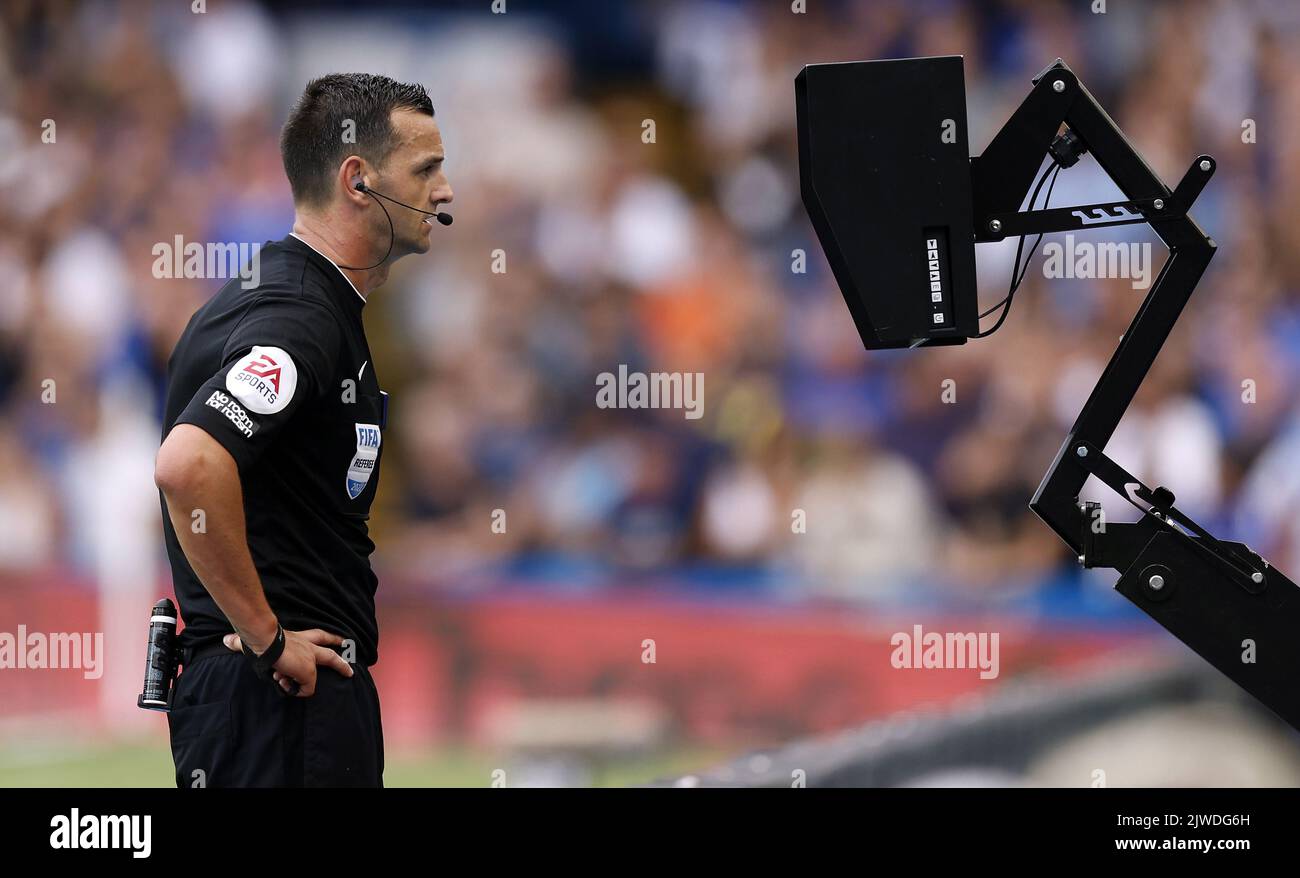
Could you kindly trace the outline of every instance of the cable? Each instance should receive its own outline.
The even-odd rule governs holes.
[[[426,215],[424,222],[428,223],[428,218],[436,219],[442,226],[450,226],[453,222],[452,215],[442,212],[436,212],[426,211],[380,193],[369,187],[362,181],[357,179],[353,188],[371,196],[384,212],[390,227],[390,245],[383,259],[373,265],[364,268],[343,265],[339,266],[346,269],[367,271],[377,267],[385,262],[391,254],[395,243],[395,230],[391,216],[380,200],[381,198],[408,209]]]
[[[979,315],[980,320],[1005,304],[1005,308],[993,328],[972,337],[981,338],[990,335],[1000,327],[1007,315],[1015,294],[1022,281],[1034,254],[1043,236],[1041,232],[1035,240],[1022,271],[1020,262],[1023,251],[1024,236],[1020,236],[1012,276],[1012,281],[1006,297]],[[1038,194],[1049,173],[1054,170],[1058,176],[1061,166],[1053,164],[1045,170],[1039,180],[1030,201],[1030,210],[1033,210]],[[1044,204],[1045,208],[1049,202],[1056,179],[1054,174]]]
[[[981,319],[987,316],[1010,299],[1018,287],[1023,274],[1020,269],[1020,260],[1023,250],[1024,235],[1019,240],[1016,258],[1012,274],[1012,283],[1007,296],[1002,300],[979,315]],[[1036,202],[1038,194],[1048,174],[1055,168],[1059,174],[1059,166],[1049,165],[1040,177],[1031,197],[1029,208],[1032,211]],[[1041,238],[1041,233],[1031,249],[1031,257]],[[1050,200],[1051,187],[1049,187],[1048,200]],[[1056,180],[1054,176],[1052,186]]]
[[[378,262],[371,266],[365,267],[359,267],[340,265],[339,267],[351,270],[366,271],[373,269],[383,264],[391,254],[395,243],[395,229],[391,216],[374,192],[367,187],[363,187],[359,184],[358,189],[371,196],[383,211],[388,221],[390,228],[390,244],[388,249],[383,258]]]
[[[1022,282],[1044,233],[1039,233],[1032,246],[1022,269],[1021,260],[1025,236],[1020,236],[1013,268],[1011,283],[1007,295],[999,302],[980,314],[978,319],[982,319],[1004,305],[1002,312],[993,327],[986,331],[976,333],[971,338],[984,338],[996,332],[1001,326],[1008,315],[1015,293]],[[1048,206],[1055,183],[1062,167],[1054,161],[1042,173],[1030,199],[1029,207],[1030,211],[1035,210],[1035,205],[1039,192],[1051,173],[1051,180],[1044,200],[1043,209]]]

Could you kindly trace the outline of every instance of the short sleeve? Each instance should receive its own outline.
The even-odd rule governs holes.
[[[225,343],[221,367],[201,386],[174,423],[191,423],[203,429],[228,450],[242,473],[270,447],[301,406],[320,398],[334,372],[342,342],[342,333],[334,314],[325,305],[300,297],[267,297],[251,305]]]

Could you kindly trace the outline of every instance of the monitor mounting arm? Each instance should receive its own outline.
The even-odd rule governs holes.
[[[1174,506],[1174,494],[1161,486],[1152,490],[1104,454],[1104,450],[1217,248],[1187,211],[1216,168],[1212,158],[1199,155],[1173,192],[1159,179],[1070,69],[1059,59],[1033,79],[1034,88],[981,155],[971,159],[976,242],[997,241],[1009,236],[1147,222],[1170,250],[1169,257],[1108,364],[1029,505],[1071,547],[1084,566],[1114,568],[1122,574],[1115,588],[1196,652],[1296,728],[1300,730],[1300,588],[1243,544],[1218,540]],[[1019,211],[1047,154],[1066,167],[1083,151],[1090,152],[1128,200],[1121,202],[1023,212]],[[1094,476],[1142,512],[1138,521],[1106,523],[1099,504],[1078,502],[1088,476]]]

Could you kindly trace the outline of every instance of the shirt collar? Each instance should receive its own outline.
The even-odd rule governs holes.
[[[299,241],[334,266],[335,268],[356,294],[363,305],[367,302],[366,297],[362,295],[351,280],[342,270],[338,265],[302,238],[295,233],[291,231],[290,236]]]

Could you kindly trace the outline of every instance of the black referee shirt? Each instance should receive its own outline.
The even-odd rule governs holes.
[[[260,249],[260,284],[244,290],[242,278],[234,278],[192,316],[169,361],[163,436],[178,422],[198,425],[226,448],[237,463],[242,486],[248,546],[271,607],[286,630],[320,627],[356,642],[356,661],[369,666],[377,660],[378,631],[373,607],[377,581],[368,561],[374,546],[368,534],[367,517],[376,491],[387,398],[380,390],[361,321],[364,300],[334,263],[291,235]],[[167,550],[184,627],[180,642],[182,647],[207,643],[234,630],[190,566],[179,545],[163,499],[163,517]],[[186,509],[193,529],[210,522]]]

